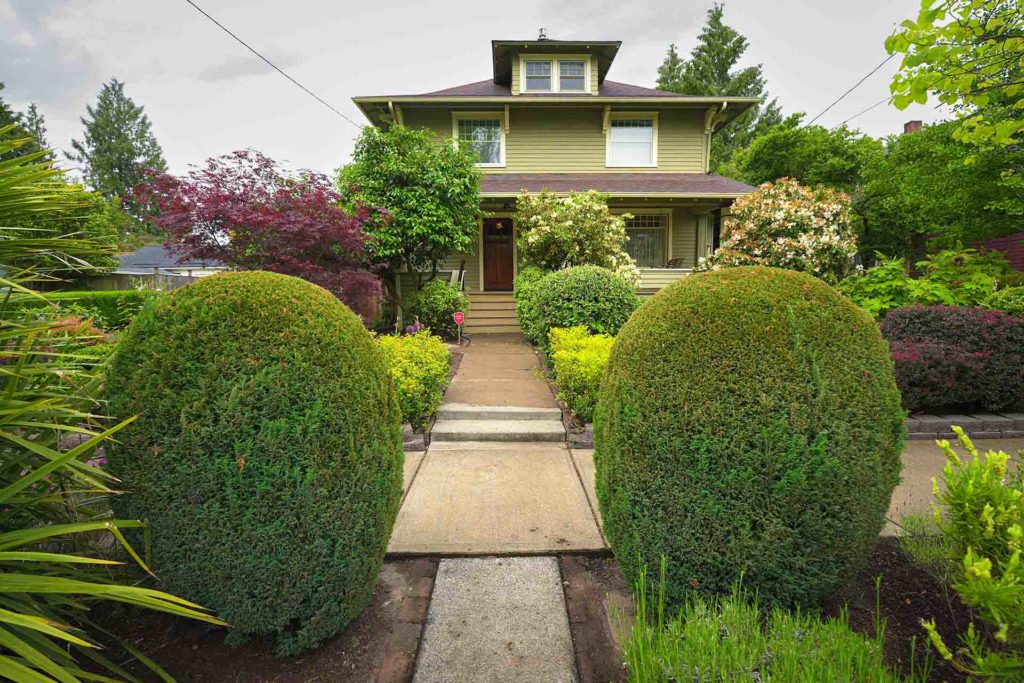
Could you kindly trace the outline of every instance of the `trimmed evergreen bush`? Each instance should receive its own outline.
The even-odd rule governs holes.
[[[888,313],[881,325],[882,334],[889,340],[898,385],[902,393],[904,407],[913,411],[934,409],[968,411],[980,409],[991,411],[1024,410],[1024,319],[986,308],[937,306],[912,306],[896,309]]]
[[[407,335],[383,335],[376,340],[384,353],[393,378],[396,394],[403,420],[415,427],[421,427],[438,410],[449,379],[451,354],[443,341],[425,329],[415,334]]]
[[[550,331],[551,365],[554,377],[558,387],[558,398],[566,403],[582,423],[591,423],[600,388],[601,379],[615,338],[604,334],[593,335],[584,327],[555,328]]]
[[[273,636],[278,655],[296,654],[339,632],[367,605],[379,572],[402,492],[402,455],[399,410],[383,355],[358,318],[331,293],[296,277],[254,271],[213,275],[167,295],[141,313],[126,332],[112,361],[108,390],[111,412],[120,417],[139,415],[110,454],[109,465],[128,493],[113,500],[123,516],[148,520],[152,536],[152,567],[166,589],[210,607],[231,625],[230,641],[238,643],[255,634]]]
[[[449,339],[457,337],[457,327],[452,314],[457,311],[469,312],[469,299],[467,295],[446,281],[436,279],[428,282],[419,290],[410,304],[406,323],[411,324],[414,318],[418,318],[423,324],[435,334]]]
[[[528,266],[518,272],[514,282],[514,295],[517,320],[526,338],[536,344],[540,343],[538,314],[535,296],[537,289],[537,284],[551,272],[536,266]]]
[[[905,437],[900,400],[886,343],[870,316],[824,282],[807,274],[765,267],[738,267],[686,277],[647,300],[619,332],[603,377],[595,419],[596,486],[605,533],[629,582],[638,581],[642,567],[658,567],[663,556],[667,564],[667,598],[672,605],[682,605],[689,589],[724,595],[739,578],[771,605],[819,604],[851,577],[875,545],[901,468],[900,456]]]
[[[60,311],[93,319],[95,326],[107,331],[126,327],[148,301],[160,296],[165,292],[152,290],[121,290],[87,291],[47,292],[45,301],[36,297],[18,296],[13,302],[14,306],[26,311],[56,306]]]
[[[533,302],[536,313],[535,327],[533,331],[537,336],[537,343],[548,350],[550,329],[582,326],[594,333],[602,333],[614,336],[628,319],[639,303],[634,287],[611,271],[597,266],[577,266],[552,273],[537,282]]]
[[[999,310],[1011,315],[1024,318],[1024,286],[1019,286],[1002,289],[987,297],[983,303],[984,306],[991,309]]]

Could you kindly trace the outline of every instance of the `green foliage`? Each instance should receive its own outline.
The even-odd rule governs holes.
[[[423,286],[409,305],[409,316],[417,319],[433,332],[451,340],[457,336],[458,328],[453,318],[453,313],[457,311],[467,312],[469,308],[469,297],[456,286],[442,280],[432,280]]]
[[[821,185],[851,193],[858,187],[863,169],[882,158],[884,149],[881,141],[842,126],[833,130],[817,125],[801,126],[801,115],[795,115],[752,140],[748,146],[737,149],[730,162],[722,170],[723,174],[756,185],[788,177],[808,186]]]
[[[106,198],[121,200],[129,206],[129,213],[139,218],[143,212],[133,198],[133,190],[146,176],[147,171],[167,171],[161,148],[153,134],[151,123],[143,109],[124,93],[124,83],[113,79],[102,86],[95,106],[87,105],[87,116],[81,119],[84,128],[82,141],[72,140],[73,154],[67,154],[69,159],[82,165],[85,179],[92,188]]]
[[[656,603],[650,605],[643,571],[637,584],[634,621],[624,648],[624,656],[630,683],[673,683],[677,681],[725,682],[734,681],[870,681],[874,683],[926,682],[929,670],[913,671],[906,680],[884,666],[884,627],[878,628],[872,640],[851,630],[845,610],[838,618],[825,621],[798,611],[794,613],[777,608],[766,611],[754,597],[735,584],[727,595],[707,597],[690,596],[677,613],[666,613],[664,570]]]
[[[449,379],[451,355],[443,341],[425,329],[412,335],[386,335],[378,338],[378,344],[383,351],[394,382],[395,391],[403,420],[416,428],[425,424],[438,408]]]
[[[534,195],[524,190],[517,199],[515,220],[518,227],[517,249],[520,255],[527,264],[550,270],[558,270],[574,266],[589,265],[606,268],[635,283],[639,282],[639,274],[632,259],[625,251],[627,237],[625,226],[630,214],[611,214],[607,202],[609,196],[595,191],[573,192],[566,198],[546,191]]]
[[[857,250],[857,241],[851,218],[850,199],[846,194],[821,186],[809,188],[787,177],[776,182],[763,184],[754,191],[736,200],[732,208],[732,217],[724,231],[721,248],[698,264],[698,270],[747,265],[760,265],[806,272],[831,281],[840,279],[853,270],[853,260]]]
[[[548,351],[550,329],[583,326],[592,332],[615,335],[638,306],[639,300],[632,285],[609,270],[593,266],[577,266],[549,274],[536,283],[536,290],[531,300],[535,310],[531,332],[536,335],[537,342],[544,350]]]
[[[989,451],[983,457],[960,427],[953,426],[967,457],[961,457],[945,439],[938,442],[947,459],[940,482],[933,480],[937,503],[934,516],[934,527],[940,536],[929,538],[928,530],[918,531],[902,544],[917,562],[937,571],[940,577],[948,579],[964,603],[975,609],[980,617],[992,627],[998,649],[989,649],[972,622],[963,638],[965,647],[952,652],[937,632],[934,621],[924,623],[930,640],[940,655],[971,676],[992,680],[1020,680],[1024,673],[1024,567],[1022,563],[1022,538],[1024,534],[1024,476],[1019,468],[1010,465],[1010,456],[1002,451]]]
[[[373,256],[383,270],[385,282],[393,299],[397,298],[395,279],[404,266],[415,272],[433,273],[449,253],[471,251],[478,232],[480,170],[476,168],[472,152],[455,148],[451,144],[438,142],[429,130],[415,130],[395,125],[386,130],[366,126],[356,144],[351,163],[338,171],[337,186],[347,209],[351,212],[362,206],[383,208],[389,215],[374,217],[368,229],[374,239]]]
[[[637,581],[642,567],[667,560],[667,600],[681,606],[690,591],[726,593],[741,574],[770,605],[817,605],[851,578],[875,545],[899,474],[904,436],[903,414],[887,345],[873,319],[822,281],[802,273],[761,267],[739,267],[687,277],[646,300],[619,333],[604,374],[594,422],[596,486],[606,536],[628,581]]]
[[[552,365],[556,381],[559,387],[558,398],[564,401],[583,423],[592,422],[600,387],[601,378],[615,339],[607,334],[592,335],[586,327],[578,326],[570,328],[552,328],[549,334]]]
[[[535,344],[540,344],[543,338],[540,332],[540,323],[536,301],[537,284],[549,273],[543,269],[535,266],[527,266],[519,271],[514,281],[514,295],[517,319],[525,337]]]
[[[889,54],[903,54],[900,70],[894,75],[890,86],[896,107],[904,109],[913,103],[925,104],[930,94],[959,113],[960,125],[956,134],[958,138],[975,145],[1009,147],[1024,142],[1024,2],[1020,0],[924,0],[916,20],[908,19],[884,43]],[[999,120],[986,115],[986,109],[993,104],[1000,104],[1008,115]]]
[[[992,294],[986,298],[982,302],[985,307],[1001,311],[1017,317],[1024,317],[1024,287],[1013,287],[1000,290]]]
[[[21,144],[9,147],[0,157],[0,161],[28,154],[43,153],[41,160],[52,161],[53,157],[45,138],[45,121],[34,103],[29,106],[27,112],[20,112],[13,110],[0,96],[0,128],[12,126],[3,137],[12,140],[25,140]],[[4,84],[0,82],[0,92],[4,91]]]
[[[1012,181],[1024,161],[1024,148],[1005,148],[980,151],[971,145],[955,139],[956,121],[925,126],[913,134],[894,136],[886,140],[886,152],[864,166],[861,177],[861,188],[856,197],[855,210],[863,219],[862,249],[869,254],[877,250],[888,255],[909,256],[931,240],[948,247],[960,242],[966,244],[1018,231],[1024,210],[1024,194]]]
[[[39,311],[46,309],[45,315],[74,314],[92,320],[93,324],[105,331],[120,329],[127,326],[147,302],[161,296],[162,292],[151,290],[118,290],[116,291],[74,291],[49,293],[44,301],[35,296],[19,295],[13,296],[9,304],[14,308],[26,311]]]
[[[747,49],[747,39],[722,22],[723,6],[716,3],[707,13],[707,21],[688,60],[681,59],[675,45],[670,45],[666,58],[658,70],[657,89],[693,96],[757,97],[761,100],[722,129],[716,131],[712,139],[711,158],[711,172],[718,172],[720,165],[729,160],[736,149],[745,147],[753,138],[781,122],[781,114],[775,100],[769,102],[760,65],[733,70]]]
[[[977,306],[992,294],[1009,267],[1005,257],[999,252],[982,253],[972,249],[943,250],[917,263],[915,267],[922,274],[916,278],[910,276],[903,261],[896,258],[889,259],[879,255],[879,263],[858,276],[848,278],[839,283],[838,289],[879,320],[894,308],[915,305]]]
[[[138,521],[111,518],[106,502],[119,483],[102,468],[102,449],[110,446],[110,438],[132,419],[118,424],[97,416],[105,412],[100,397],[103,375],[98,363],[102,352],[88,353],[96,338],[49,316],[27,322],[5,296],[0,302],[0,365],[5,379],[0,400],[0,569],[0,678],[25,683],[48,681],[117,680],[99,674],[131,678],[102,652],[102,634],[89,622],[90,609],[103,601],[114,601],[221,624],[199,606],[168,594],[135,585],[138,577],[124,576],[121,565],[128,563],[148,570],[138,553],[125,539],[122,531],[143,526]],[[109,255],[109,246],[79,236],[55,235],[24,230],[23,223],[31,217],[74,210],[81,197],[55,181],[59,176],[42,151],[19,154],[19,146],[29,144],[25,138],[11,138],[11,126],[0,127],[0,168],[0,285],[9,293],[42,298],[28,288],[42,273],[24,273],[14,263],[46,252],[57,262],[87,263],[91,258]]]
[[[168,588],[213,607],[231,626],[230,642],[242,642],[250,635],[273,635],[277,654],[286,655],[304,651],[343,629],[369,603],[403,491],[400,413],[383,354],[356,315],[329,292],[297,278],[268,272],[253,271],[213,275],[174,291],[142,310],[122,337],[112,363],[108,385],[109,408],[113,415],[141,414],[110,452],[110,468],[130,495],[114,500],[116,510],[152,525],[152,566]]]

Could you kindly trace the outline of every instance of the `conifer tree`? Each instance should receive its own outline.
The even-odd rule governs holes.
[[[760,98],[761,102],[745,112],[723,129],[715,133],[712,139],[711,170],[715,171],[723,164],[730,160],[734,151],[747,145],[755,137],[781,121],[781,114],[775,99],[769,101],[761,65],[734,70],[735,66],[748,47],[747,39],[722,21],[723,5],[717,3],[707,12],[707,21],[688,60],[681,57],[675,44],[670,45],[667,55],[658,70],[657,89],[688,95],[719,96],[747,96]]]
[[[14,124],[15,128],[9,130],[3,137],[13,140],[33,136],[37,125],[43,133],[46,129],[42,125],[43,117],[37,111],[34,104],[30,105],[28,117],[12,108],[0,96],[0,127]],[[45,141],[38,138],[35,141],[21,145],[0,154],[0,161],[41,151],[47,147]],[[0,91],[4,90],[4,84],[0,82]]]

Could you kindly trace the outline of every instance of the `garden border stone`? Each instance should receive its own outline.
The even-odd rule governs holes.
[[[928,414],[915,414],[904,420],[909,440],[948,439],[955,438],[955,433],[950,430],[953,425],[961,426],[968,436],[977,439],[1024,438],[1024,413],[973,413],[940,415]]]

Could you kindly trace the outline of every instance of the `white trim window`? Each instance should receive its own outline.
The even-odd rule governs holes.
[[[610,119],[607,137],[607,154],[606,167],[657,167],[657,119],[656,115],[624,114],[616,114]]]
[[[550,92],[554,91],[554,86],[551,60],[524,60],[525,90],[529,92]]]
[[[471,149],[477,159],[477,165],[483,167],[503,167],[505,163],[504,115],[499,112],[468,112],[453,114],[453,137],[458,146]]]
[[[629,239],[625,246],[625,250],[634,260],[639,268],[655,268],[664,267],[668,259],[669,223],[669,213],[632,213],[632,217],[626,221],[626,232]]]
[[[587,73],[587,62],[581,59],[579,60],[571,59],[573,60],[561,60],[558,62],[559,68],[559,91],[566,92],[587,92],[587,87],[586,79]]]

